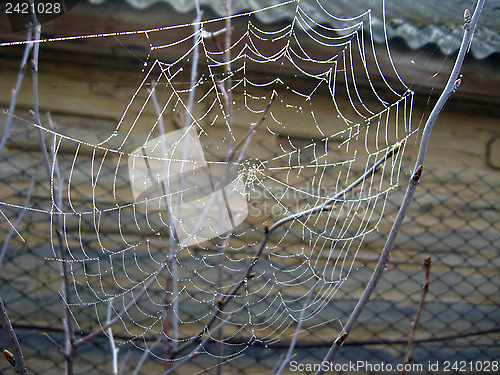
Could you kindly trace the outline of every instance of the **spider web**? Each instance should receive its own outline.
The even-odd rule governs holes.
[[[362,266],[355,261],[364,241],[382,222],[388,194],[398,186],[402,159],[408,139],[416,133],[412,126],[413,91],[401,80],[391,56],[388,43],[375,45],[372,29],[374,22],[370,8],[354,17],[341,18],[319,1],[309,10],[297,2],[291,1],[257,11],[262,14],[285,6],[296,14],[291,22],[278,26],[258,26],[250,13],[171,27],[132,32],[150,48],[139,81],[115,128],[99,141],[79,138],[68,132],[55,131],[44,124],[41,128],[54,147],[51,157],[51,186],[60,183],[63,195],[60,203],[52,194],[50,207],[28,208],[50,220],[50,242],[53,254],[49,261],[66,263],[71,276],[71,310],[77,327],[103,325],[114,317],[117,321],[112,327],[118,345],[132,344],[147,354],[166,361],[179,361],[193,352],[226,360],[237,358],[252,344],[267,345],[292,338],[298,325],[301,332],[332,326],[340,332],[342,316],[332,315],[331,301],[352,273]],[[166,195],[140,201],[134,200],[131,188],[129,160],[137,157],[135,151],[170,132],[183,128],[193,132],[201,145],[208,167],[226,166],[231,156],[242,197],[248,202],[248,212],[243,222],[229,231],[188,246],[179,241],[168,210],[151,208]],[[253,258],[268,227],[292,214],[296,216],[272,233],[259,259]],[[223,47],[227,20],[247,25],[233,31],[230,49]],[[55,229],[58,217],[62,223],[62,239],[68,255],[62,261]],[[335,28],[316,22],[312,13],[334,20]],[[194,82],[189,77],[195,53],[200,53]],[[2,202],[3,206],[22,210],[22,204]],[[341,193],[361,176],[365,176],[351,191]],[[244,277],[243,284],[233,296],[229,292]],[[168,353],[186,345],[173,359]],[[244,273],[250,263],[255,262],[251,274]],[[328,209],[299,213],[328,205]],[[107,35],[74,37],[79,38],[103,38]],[[374,173],[369,172],[378,161],[382,161]],[[125,38],[131,32],[110,35]],[[391,64],[382,66],[381,55]],[[48,40],[56,43],[70,38]],[[165,40],[160,46],[152,40]],[[168,343],[170,350],[157,343]],[[38,126],[25,121],[26,127]]]

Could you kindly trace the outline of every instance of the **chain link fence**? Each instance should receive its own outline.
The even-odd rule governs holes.
[[[424,280],[423,262],[428,253],[433,257],[429,291],[423,310],[413,349],[413,363],[423,365],[423,372],[427,372],[429,363],[449,361],[480,361],[500,358],[500,253],[500,189],[497,172],[489,174],[465,166],[453,171],[428,166],[409,213],[400,233],[387,270],[336,362],[340,364],[361,361],[374,365],[383,363],[395,365],[401,363]],[[36,210],[50,210],[50,193],[45,168],[39,161],[38,134],[29,127],[18,126],[14,131],[1,157],[1,201],[9,203],[0,208],[26,242],[22,242],[4,218],[1,225],[2,242],[9,244],[2,249],[0,291],[24,352],[30,372],[34,374],[63,374],[64,360],[56,345],[48,341],[44,332],[61,345],[65,341],[61,320],[63,307],[59,292],[61,280],[59,262],[49,260],[54,258],[46,215]],[[357,259],[357,268],[330,302],[331,306],[319,314],[318,320],[339,326],[339,321],[332,321],[332,312],[342,321],[347,320],[372,270],[400,204],[406,182],[403,178],[401,187],[390,194],[385,209],[385,217],[379,230],[367,237]],[[288,349],[291,337],[285,337],[277,343],[266,345],[256,342],[247,349],[244,356],[227,361],[221,371],[225,374],[269,374]],[[111,374],[111,352],[109,339],[101,334],[78,349],[75,368],[75,374]],[[321,362],[336,334],[327,324],[317,329],[304,330],[295,349],[295,366]],[[124,374],[132,374],[143,352],[135,347],[125,332],[115,332],[115,339],[121,342],[119,357]],[[82,221],[75,228],[74,233],[68,231],[68,242],[82,241],[82,246],[93,251],[97,251],[85,231],[93,232],[94,223]],[[93,306],[77,306],[78,321],[77,334],[90,333],[96,318]],[[214,366],[217,362],[195,357],[183,373],[194,373]],[[138,374],[161,373],[164,363],[153,357]],[[84,205],[92,199],[76,183],[73,188],[73,202]],[[123,246],[115,235],[103,233],[100,240],[107,243],[106,247]],[[59,153],[58,160],[61,165],[72,164],[74,153]],[[7,374],[13,372],[6,361],[0,361],[0,371]],[[88,173],[87,165],[76,165],[74,173]],[[141,340],[151,344],[157,338],[146,334]],[[123,179],[114,183],[127,189],[130,181]],[[300,243],[302,239],[291,233],[289,243]],[[337,368],[339,373],[360,373],[347,368]],[[94,199],[105,199],[108,192],[97,192]],[[188,315],[193,312],[181,306],[181,313]],[[114,173],[113,166],[104,166],[108,173]],[[130,223],[124,222],[121,227],[125,233]],[[302,373],[312,373],[311,369],[300,367]],[[2,347],[9,346],[2,334]],[[28,201],[29,211],[20,210]],[[22,218],[15,224],[21,212]]]

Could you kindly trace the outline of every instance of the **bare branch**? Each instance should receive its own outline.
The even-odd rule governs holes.
[[[56,211],[54,220],[55,224],[55,229],[58,240],[59,251],[60,255],[61,281],[61,290],[64,306],[64,314],[63,323],[65,334],[65,355],[67,367],[67,373],[70,374],[73,372],[74,343],[75,337],[73,322],[73,317],[70,308],[71,304],[70,291],[70,274],[66,260],[67,251],[65,239],[63,235],[63,227],[61,218],[62,200],[62,179],[57,159],[57,148],[56,144],[57,138],[54,132],[54,135],[51,150],[52,165],[47,165],[47,169],[53,172],[50,175],[53,200],[53,208]],[[51,117],[47,112],[47,118],[49,126],[52,130],[56,130]],[[43,134],[40,129],[40,143],[45,145]],[[34,88],[35,92],[38,89]],[[47,162],[47,159],[43,159]]]
[[[233,146],[232,144],[233,140],[233,105],[232,82],[231,55],[232,24],[231,16],[232,14],[232,0],[224,0],[226,11],[225,27],[226,31],[225,34],[224,65],[226,76],[224,80],[225,90],[222,91],[224,95],[227,118],[228,129],[227,136],[227,157],[231,154]]]
[[[485,0],[478,0],[474,14],[469,22],[464,23],[465,31],[457,58],[447,83],[442,93],[432,111],[425,125],[414,170],[397,216],[392,227],[383,250],[380,256],[379,261],[363,293],[347,322],[342,332],[333,343],[329,351],[323,361],[330,362],[339,350],[346,337],[350,332],[370,297],[387,265],[390,253],[393,247],[395,239],[398,233],[412,200],[423,170],[423,165],[432,129],[438,116],[444,107],[447,101],[453,93],[466,54],[470,45],[476,25],[484,4]],[[319,370],[315,375],[321,375],[325,371]]]
[[[309,294],[306,301],[303,306],[297,325],[293,338],[291,342],[287,353],[279,369],[276,373],[276,375],[281,375],[285,370],[290,361],[293,359],[295,354],[293,352],[295,348],[296,344],[298,340],[298,336],[302,329],[302,325],[304,320],[305,312],[309,306],[314,295],[314,291],[318,283],[316,283],[311,290],[307,293]]]
[[[232,22],[231,19],[232,12],[231,5],[231,0],[225,0],[226,14],[225,27],[226,31],[225,34],[224,66],[226,75],[224,83],[220,82],[220,87],[224,97],[227,116],[227,122],[228,126],[227,139],[226,160],[230,162],[230,156],[233,152],[233,105],[232,82],[231,55]],[[218,365],[216,369],[217,375],[221,375],[222,371],[222,364],[224,361],[224,354],[223,335],[224,337],[223,325],[220,325],[220,329],[216,330],[217,340]],[[218,289],[222,293],[223,273],[223,265],[225,257],[226,247],[223,247],[219,255],[218,282]],[[227,180],[230,171],[232,168],[228,163],[225,178],[224,176],[223,181]],[[222,188],[223,197],[227,202],[226,192]],[[214,318],[219,318],[220,314],[219,312],[215,314]]]
[[[162,339],[163,339],[161,335],[160,335],[153,344],[152,344],[145,349],[138,362],[136,366],[132,375],[138,375],[140,369],[144,363],[151,352],[157,345],[161,343]]]
[[[67,356],[63,347],[48,334],[49,333],[43,332],[42,335],[50,342],[55,346],[56,346],[60,353],[64,356],[65,360],[67,360]]]
[[[11,98],[9,106],[9,109],[2,139],[0,143],[0,154],[1,154],[10,135],[10,131],[11,125],[19,91],[21,87],[24,76],[26,70],[26,66],[30,52],[33,46],[32,40],[33,29],[29,26],[27,36],[27,42],[28,42],[25,46],[24,51],[19,70],[15,87],[11,93]]]
[[[416,330],[418,329],[420,317],[423,310],[425,299],[429,289],[430,275],[431,261],[431,257],[432,256],[428,255],[424,262],[425,280],[422,289],[420,301],[417,310],[416,314],[412,323],[412,329],[411,329],[405,354],[403,362],[403,367],[400,374],[402,375],[406,374],[405,366],[412,360],[411,353],[415,337]]]
[[[113,375],[118,375],[118,350],[116,347],[115,341],[113,335],[112,327],[110,325],[107,330],[107,335],[109,340],[112,357],[112,367]],[[113,299],[111,299],[108,303],[107,315],[106,322],[110,322],[109,321],[111,317],[111,312],[113,309],[112,305],[113,301]]]
[[[200,7],[199,0],[195,0],[196,12],[196,18],[193,25],[194,29],[193,42],[194,47],[191,67],[190,86],[188,101],[188,105],[186,110],[185,123],[185,128],[191,125],[191,116],[194,103],[196,89],[196,85],[199,56],[199,38],[202,37],[201,26],[201,22],[203,13]]]
[[[0,323],[5,334],[8,340],[15,359],[15,361],[13,365],[17,374],[22,375],[28,375],[28,373],[22,352],[21,348],[16,335],[13,329],[9,318],[2,299],[0,295]]]
[[[71,302],[70,297],[70,286],[68,266],[66,260],[66,255],[67,251],[63,234],[61,218],[62,194],[62,180],[57,162],[56,147],[56,137],[55,133],[51,149],[52,163],[50,161],[46,147],[43,132],[41,128],[41,123],[39,107],[38,80],[39,42],[36,42],[33,49],[32,72],[33,108],[32,114],[38,129],[40,146],[44,162],[51,181],[51,194],[53,198],[53,209],[56,208],[55,219],[55,229],[58,239],[59,250],[60,254],[61,279],[61,290],[64,306],[63,324],[65,332],[65,345],[66,371],[67,375],[73,375],[73,360],[75,352],[74,341],[74,329],[72,321],[73,318],[70,309]],[[41,33],[41,25],[37,24],[36,15],[32,14],[33,21],[35,32],[35,40],[39,40]],[[49,126],[54,128],[50,114],[47,115]]]
[[[167,262],[169,272],[166,278],[166,291],[164,297],[164,301],[162,322],[164,337],[164,352],[168,358],[171,356],[172,348],[177,345],[178,337],[178,291],[178,274],[175,259],[178,247],[177,241],[175,239],[175,235],[173,217],[169,213],[168,218],[168,224],[170,248]],[[163,121],[163,115],[160,108],[156,94],[156,82],[152,82],[151,96],[157,117],[161,137],[165,136],[165,129]],[[165,157],[167,153],[164,142],[162,140],[161,145],[163,149],[162,153]],[[165,176],[168,176],[168,164],[166,161],[164,166],[165,172]],[[164,191],[168,192],[169,187],[167,183],[163,182]],[[170,321],[172,326],[172,337],[170,340],[169,326]],[[169,307],[172,303],[172,314],[169,313]],[[170,300],[170,293],[174,294],[172,300]]]
[[[280,368],[280,364],[281,364],[285,356],[284,354],[281,354],[279,358],[276,362],[273,368],[270,373],[271,374],[275,374],[278,369]]]
[[[123,375],[125,372],[125,366],[131,355],[131,350],[127,350],[126,354],[123,356],[120,362],[119,373],[119,375]]]
[[[4,240],[0,254],[0,269],[3,263],[3,259],[5,255],[11,238],[17,231],[17,227],[23,218],[27,210],[30,201],[36,178],[38,172],[38,168],[39,164],[37,166],[34,172],[27,192],[25,201],[23,207],[16,220],[14,224],[12,224],[10,229]]]
[[[193,357],[199,354],[199,351],[211,337],[213,337],[214,332],[216,332],[223,326],[228,322],[231,320],[232,316],[229,316],[226,320],[222,320],[212,331],[207,331],[206,335],[196,348],[188,355],[177,364],[162,374],[162,375],[166,375],[170,374],[181,366]],[[208,330],[208,326],[207,329]]]

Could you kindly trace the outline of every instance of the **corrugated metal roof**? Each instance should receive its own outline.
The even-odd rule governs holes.
[[[418,49],[428,44],[436,44],[444,55],[448,55],[457,51],[459,47],[463,30],[463,12],[465,8],[474,9],[475,1],[471,0],[387,0],[385,6],[388,38],[402,37],[411,49]],[[342,28],[346,26],[346,21],[336,19],[325,13],[325,9],[338,17],[345,18],[354,17],[371,8],[373,17],[372,28],[374,37],[377,42],[385,42],[382,13],[382,0],[321,0],[322,9],[318,4],[318,0],[300,0],[299,5],[309,16],[317,22],[330,27]],[[485,5],[471,49],[475,58],[483,59],[494,53],[500,52],[500,0],[488,0]],[[293,1],[287,5],[274,8],[261,12],[256,12],[255,16],[259,21],[268,24],[293,18],[296,14],[296,8],[297,2]],[[178,12],[183,13],[192,12],[195,8],[195,0],[124,0],[136,9],[143,9],[160,2],[167,3]],[[232,14],[248,11],[253,11],[286,2],[286,0],[232,0]],[[225,0],[199,0],[201,5],[210,9],[219,16],[226,16]],[[92,3],[99,4],[107,0],[88,0]],[[365,21],[365,27],[369,29],[369,23]]]

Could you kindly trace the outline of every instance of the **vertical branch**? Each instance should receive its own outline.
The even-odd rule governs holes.
[[[36,178],[38,171],[39,163],[37,165],[30,182],[23,207],[18,217],[15,222],[11,227],[9,231],[4,240],[0,254],[0,269],[2,266],[4,257],[7,251],[10,240],[15,232],[20,236],[16,229],[19,224],[27,211],[27,208],[29,204],[35,183]]]
[[[192,351],[177,364],[173,367],[163,373],[162,375],[167,375],[172,373],[180,367],[185,363],[195,356],[199,354],[199,350],[205,345],[208,340],[208,339],[212,337],[213,332],[209,331],[207,327],[205,327],[206,331],[206,336],[201,341],[196,348]],[[216,332],[220,329],[220,327],[224,325],[229,321],[231,320],[232,316],[228,316],[227,320],[223,320],[215,327],[213,331]]]
[[[162,324],[164,344],[164,353],[168,359],[172,357],[172,348],[177,345],[178,337],[178,284],[177,267],[175,259],[178,246],[175,239],[175,235],[173,217],[169,214],[168,220],[170,249],[169,249],[167,262],[168,273],[166,277],[166,290],[163,302],[163,309]],[[151,96],[156,113],[161,137],[165,136],[165,130],[163,120],[163,115],[160,108],[156,94],[156,82],[152,82]],[[169,195],[169,188],[168,183],[164,181],[164,190],[166,195],[165,199],[167,200]],[[167,152],[163,139],[161,142],[163,156],[167,156]],[[168,163],[165,161],[165,176],[168,176]],[[166,366],[170,366],[170,362],[166,361]],[[170,324],[172,327],[172,334],[170,334]],[[170,306],[172,306],[172,312],[170,312]]]
[[[230,237],[229,233],[226,238],[218,256],[218,262],[217,287],[219,295],[223,295],[224,266],[226,250],[227,243]],[[223,343],[224,336],[223,325],[216,332],[216,342],[218,361],[218,365],[216,369],[217,375],[221,375],[222,371],[221,365],[224,360],[224,341]],[[216,312],[216,316],[220,316],[220,312]]]
[[[221,85],[224,98],[227,117],[226,119],[228,128],[227,139],[226,160],[229,161],[229,157],[232,153],[233,141],[233,101],[232,88],[231,49],[232,27],[231,19],[232,11],[231,0],[225,0],[226,13],[225,26],[225,38],[224,59],[225,63],[224,67],[226,75],[224,81]],[[223,324],[216,332],[216,341],[218,360],[218,364],[216,371],[217,375],[222,374],[222,364],[224,361],[224,344],[223,340],[224,336]],[[218,275],[218,292],[222,295],[223,291],[224,277],[224,265],[226,254],[226,246],[223,246],[219,254]],[[228,162],[227,167],[227,172],[224,181],[228,178],[230,165]],[[231,235],[228,235],[228,240]]]
[[[75,337],[72,314],[70,308],[71,303],[70,292],[70,274],[66,260],[67,250],[63,233],[63,226],[61,218],[62,212],[62,179],[57,159],[57,151],[56,144],[57,138],[54,132],[54,136],[51,149],[52,166],[46,166],[53,172],[50,174],[53,199],[53,209],[55,209],[55,228],[57,236],[60,256],[61,282],[61,293],[64,305],[63,322],[65,337],[65,347],[64,347],[66,362],[66,371],[68,375],[73,374],[73,365],[76,346],[74,346]],[[53,131],[55,128],[53,122],[49,113],[46,114],[49,126]],[[43,134],[40,129],[40,139],[45,148],[45,143],[43,138]]]
[[[281,364],[285,356],[285,354],[281,354],[279,358],[276,362],[274,366],[270,372],[271,375],[272,375],[276,374],[276,370],[277,372],[280,367],[280,363]]]
[[[121,359],[119,368],[118,375],[124,375],[125,373],[125,367],[132,353],[130,349],[129,349]]]
[[[295,348],[298,338],[299,333],[301,332],[305,314],[306,309],[308,308],[311,302],[315,289],[318,284],[316,283],[310,291],[306,301],[303,306],[300,315],[294,335],[286,355],[279,369],[276,373],[276,375],[281,375],[285,370],[287,366],[294,356],[293,352]]]
[[[18,93],[19,93],[26,70],[26,66],[30,52],[33,47],[33,43],[31,41],[33,33],[33,28],[28,26],[27,33],[27,43],[25,46],[19,69],[15,86],[11,92],[11,100],[10,100],[8,113],[3,135],[0,144],[0,155],[1,155],[10,135],[12,122],[17,100]],[[16,228],[22,219],[26,211],[26,208],[29,202],[34,182],[36,171],[35,171],[24,206],[16,221],[13,225],[11,223],[11,229],[3,242],[3,246],[0,255],[0,267],[1,267],[3,258],[6,252],[9,242],[15,232],[24,242],[24,240]],[[0,209],[0,212],[6,220],[10,222]]]
[[[55,146],[56,138],[54,134],[53,144],[51,150],[53,163],[50,162],[41,126],[39,106],[38,83],[39,42],[35,42],[33,50],[32,71],[33,109],[32,114],[39,133],[39,139],[42,155],[51,183],[51,193],[53,197],[53,204],[52,209],[56,208],[55,221],[55,228],[58,240],[60,256],[61,282],[61,293],[63,301],[63,324],[65,336],[65,342],[64,351],[66,374],[73,375],[73,361],[75,353],[74,338],[74,330],[70,308],[70,287],[68,267],[66,260],[66,249],[63,236],[60,209],[62,205],[62,181],[57,162]],[[40,40],[41,32],[41,27],[36,18],[36,14],[32,13],[33,27],[35,31],[35,41]],[[34,10],[34,1],[30,0],[30,11]],[[50,126],[54,127],[49,114],[48,121]]]
[[[173,358],[173,351],[177,346],[179,333],[178,332],[178,302],[178,296],[179,292],[178,281],[178,272],[176,258],[179,246],[175,238],[175,234],[173,218],[169,213],[169,229],[170,249],[168,257],[168,273],[166,281],[166,292],[164,297],[163,332],[165,342],[164,351],[168,358]],[[199,54],[199,43],[202,14],[198,0],[195,1],[197,15],[194,24],[193,45],[194,45],[192,62],[191,66],[190,87],[184,127],[187,129],[191,124],[192,114],[196,90],[196,85]],[[165,136],[165,130],[161,111],[155,91],[156,87],[156,83],[152,82],[152,98],[157,116],[161,136]],[[137,371],[145,360],[150,351],[146,351],[143,356],[136,370]],[[164,186],[164,191],[168,196],[168,185],[165,181]],[[167,360],[166,364],[167,370],[171,363]],[[169,306],[172,305],[172,312],[169,314]],[[162,154],[166,156],[167,150],[164,149]],[[171,339],[169,324],[171,321]],[[164,168],[168,169],[167,162]],[[162,147],[166,146],[161,141]],[[167,169],[165,175],[169,174]],[[173,298],[169,299],[172,294]],[[167,195],[165,199],[169,199]]]
[[[64,305],[63,322],[65,337],[65,345],[66,371],[67,375],[73,375],[73,361],[75,352],[74,341],[74,330],[70,308],[70,287],[68,266],[66,260],[66,249],[62,229],[61,215],[62,197],[62,182],[57,161],[55,146],[56,139],[55,134],[51,151],[52,155],[52,163],[50,162],[46,147],[41,124],[39,106],[38,83],[38,76],[39,42],[35,42],[33,50],[32,71],[33,99],[33,116],[38,129],[40,146],[42,154],[51,183],[51,187],[53,199],[53,208],[57,211],[55,215],[55,228],[58,239],[60,257],[61,279],[61,293]],[[39,40],[41,35],[41,26],[37,23],[34,27],[35,31],[35,40]],[[53,124],[49,114],[48,119],[49,125],[53,128]],[[33,15],[33,23],[37,22],[35,15]]]
[[[19,69],[15,87],[11,92],[11,99],[9,105],[9,109],[2,139],[0,143],[0,154],[1,154],[10,135],[10,130],[12,122],[18,94],[20,90],[26,69],[26,66],[30,52],[34,44],[31,42],[33,31],[32,27],[28,27],[27,40],[28,42],[25,46],[23,55]]]
[[[26,64],[27,64],[30,52],[33,47],[33,43],[31,41],[33,33],[33,28],[28,26],[27,37],[28,42],[25,46],[19,69],[15,86],[11,92],[11,100],[10,100],[6,123],[4,130],[3,136],[0,142],[0,156],[10,136],[10,130],[16,105],[18,93],[19,93],[26,70]],[[0,253],[0,268],[2,265],[3,259],[6,253],[10,240],[15,232],[23,241],[25,241],[18,232],[16,228],[26,213],[26,209],[29,203],[34,185],[38,169],[38,165],[34,173],[31,181],[23,208],[15,222],[4,240],[1,252]]]
[[[411,360],[411,353],[414,341],[416,330],[418,329],[420,317],[423,310],[425,299],[429,289],[430,275],[431,261],[431,257],[432,256],[428,255],[424,262],[425,280],[422,289],[421,296],[418,308],[415,316],[413,321],[405,354],[403,362],[403,367],[401,371],[400,375],[405,375],[406,373],[405,367]]]
[[[225,40],[224,57],[225,65],[224,65],[226,76],[224,80],[224,85],[225,89],[223,91],[227,116],[227,124],[228,128],[227,141],[227,157],[231,154],[232,150],[233,132],[233,106],[232,83],[231,54],[232,25],[231,19],[232,13],[232,0],[225,0],[225,4],[227,16],[225,20]]]
[[[333,359],[336,354],[349,334],[369,299],[387,265],[390,253],[394,245],[395,239],[402,224],[412,200],[423,170],[423,165],[432,129],[438,117],[448,100],[458,88],[460,82],[459,73],[464,61],[465,56],[470,46],[476,25],[483,7],[485,0],[478,0],[475,11],[472,18],[466,18],[464,25],[464,34],[457,58],[447,83],[442,93],[430,114],[423,131],[415,167],[402,203],[376,267],[364,291],[341,333],[332,344],[331,348],[323,360],[329,362]],[[318,370],[315,375],[320,375],[324,374],[324,370]]]
[[[15,333],[12,326],[2,299],[0,295],[0,324],[9,342],[12,351],[14,356],[14,362],[11,360],[8,361],[13,365],[17,374],[22,375],[29,375],[25,364],[24,359],[19,342]]]
[[[116,347],[113,334],[112,328],[110,325],[107,330],[107,335],[109,340],[112,357],[112,374],[114,375],[118,375],[118,350]],[[110,321],[111,317],[111,313],[113,309],[113,299],[111,299],[108,303],[107,316],[106,320],[107,324]]]
[[[132,375],[138,375],[140,369],[153,349],[162,341],[162,336],[160,335],[155,341],[155,342],[145,349],[138,362],[136,366]]]
[[[190,77],[190,88],[188,100],[188,105],[186,110],[185,123],[185,129],[191,125],[192,111],[193,110],[198,72],[199,50],[199,42],[201,35],[200,31],[201,31],[202,12],[200,7],[199,0],[195,0],[196,10],[196,18],[194,24],[193,45],[194,45]]]

